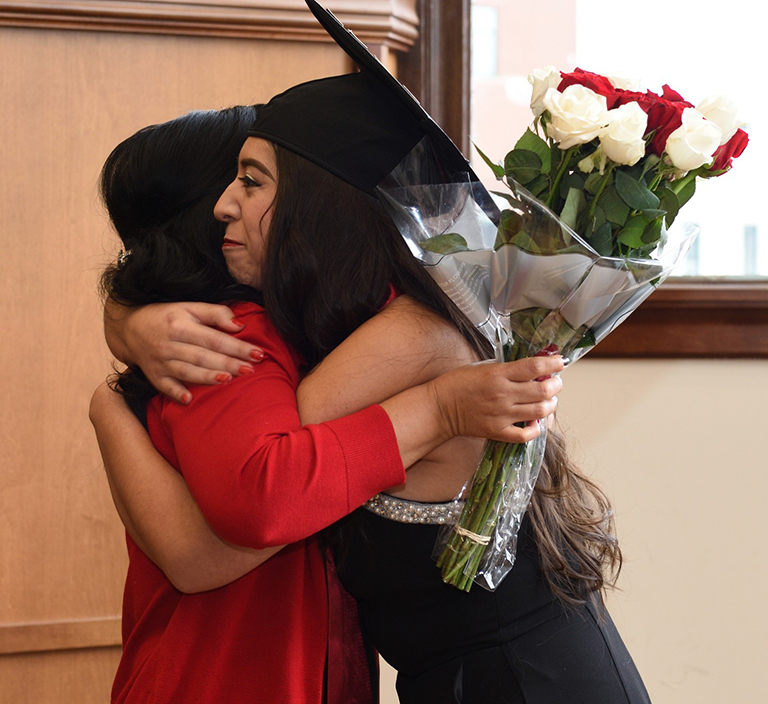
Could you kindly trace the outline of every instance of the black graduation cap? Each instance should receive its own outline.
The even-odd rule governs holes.
[[[465,157],[407,89],[397,81],[369,50],[327,10],[313,0],[306,0],[308,6],[329,34],[360,68],[359,72],[312,81],[295,86],[276,96],[262,109],[249,135],[267,139],[317,164],[359,189],[371,193],[413,149],[426,135],[429,139],[438,173],[430,178],[439,183],[477,180]]]

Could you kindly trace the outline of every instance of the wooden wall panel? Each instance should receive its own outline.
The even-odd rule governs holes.
[[[0,657],[0,704],[108,704],[112,680],[120,657],[119,647],[94,650],[89,649],[41,654],[26,654]]]
[[[309,12],[303,0],[16,0],[0,0],[0,25],[154,33],[313,41],[331,41]],[[416,10],[416,0],[332,0],[325,5],[366,43],[383,44],[391,48],[405,50],[413,44],[417,36],[418,16]]]
[[[95,194],[99,168],[113,146],[142,126],[169,119],[194,108],[212,108],[264,100],[296,82],[347,70],[346,57],[331,44],[0,27],[0,142],[3,156],[0,177],[0,316],[4,332],[0,343],[0,704],[82,704],[105,701],[117,659],[119,605],[126,562],[123,534],[110,500],[87,413],[90,392],[109,370],[109,355],[102,340],[100,306],[96,291],[99,272],[116,248]]]

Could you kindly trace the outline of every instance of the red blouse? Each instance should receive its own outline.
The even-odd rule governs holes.
[[[279,337],[262,308],[254,304],[238,304],[233,311],[247,326],[237,336],[265,349],[265,358],[252,372],[222,386],[196,388],[192,403],[185,407],[158,396],[148,406],[148,424],[153,443],[165,458],[182,472],[191,492],[213,529],[226,539],[240,545],[259,547],[292,543],[261,566],[227,586],[201,594],[182,594],[128,537],[130,561],[123,604],[123,654],[113,688],[112,702],[192,703],[261,702],[272,704],[319,704],[321,700],[328,632],[328,597],[324,564],[315,538],[308,537],[354,510],[375,494],[406,479],[391,421],[380,406],[373,406],[345,418],[302,428],[297,411],[298,357]]]

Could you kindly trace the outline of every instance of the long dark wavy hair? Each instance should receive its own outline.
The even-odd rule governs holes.
[[[356,329],[379,311],[391,284],[455,326],[481,359],[492,357],[490,345],[442,291],[408,249],[380,202],[290,151],[275,146],[278,180],[267,247],[263,292],[266,309],[282,337],[298,349],[312,367]],[[621,554],[613,533],[612,512],[606,496],[569,460],[561,434],[553,430],[548,441],[542,470],[533,497],[530,515],[539,552],[541,568],[554,594],[565,603],[582,603],[614,582],[621,564]],[[340,530],[330,533],[329,540],[343,540],[344,523]]]
[[[244,300],[261,301],[261,295],[252,288],[237,285],[229,274],[221,249],[225,225],[214,218],[213,209],[218,198],[236,175],[238,154],[257,115],[257,106],[241,106],[215,111],[196,111],[167,122],[144,128],[119,144],[108,157],[101,172],[100,193],[110,219],[122,242],[125,254],[103,273],[101,284],[103,294],[124,306],[133,307],[159,302],[198,301],[216,303]],[[136,415],[146,423],[146,402],[157,393],[137,366],[115,377],[114,388],[123,394]]]

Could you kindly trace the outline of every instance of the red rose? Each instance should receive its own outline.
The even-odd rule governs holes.
[[[633,91],[620,90],[616,91],[614,103],[609,107],[614,108],[629,102],[637,102],[648,116],[647,134],[653,132],[653,136],[649,144],[649,151],[659,156],[664,152],[667,140],[670,134],[682,124],[682,112],[687,107],[694,107],[665,84],[663,97],[649,90],[644,93]]]
[[[577,68],[571,73],[561,73],[562,79],[557,89],[560,93],[571,85],[582,85],[592,90],[597,93],[606,97],[609,109],[616,90],[609,80],[603,76]]]
[[[660,156],[664,152],[669,135],[682,124],[682,114],[685,109],[694,107],[691,103],[684,100],[681,95],[665,84],[662,90],[662,95],[648,113],[649,117],[648,128],[655,131],[649,146],[650,151]]]
[[[747,134],[743,129],[738,129],[728,142],[720,146],[714,155],[715,158],[708,170],[711,172],[720,172],[712,175],[721,175],[731,168],[733,159],[738,157],[742,154],[748,143],[749,139]]]
[[[665,151],[667,140],[671,133],[682,125],[682,114],[685,109],[693,106],[685,101],[672,102],[660,99],[651,106],[648,112],[648,131],[655,131],[648,146],[651,152],[659,156]]]
[[[671,89],[669,85],[665,84],[662,90],[662,98],[669,102],[684,102],[688,106],[692,107],[692,105],[683,99],[681,95],[672,89]]]
[[[630,102],[637,102],[643,110],[647,113],[652,106],[661,99],[659,96],[651,91],[647,91],[643,93],[635,91],[625,90],[616,90],[613,105],[609,106],[609,110]]]

